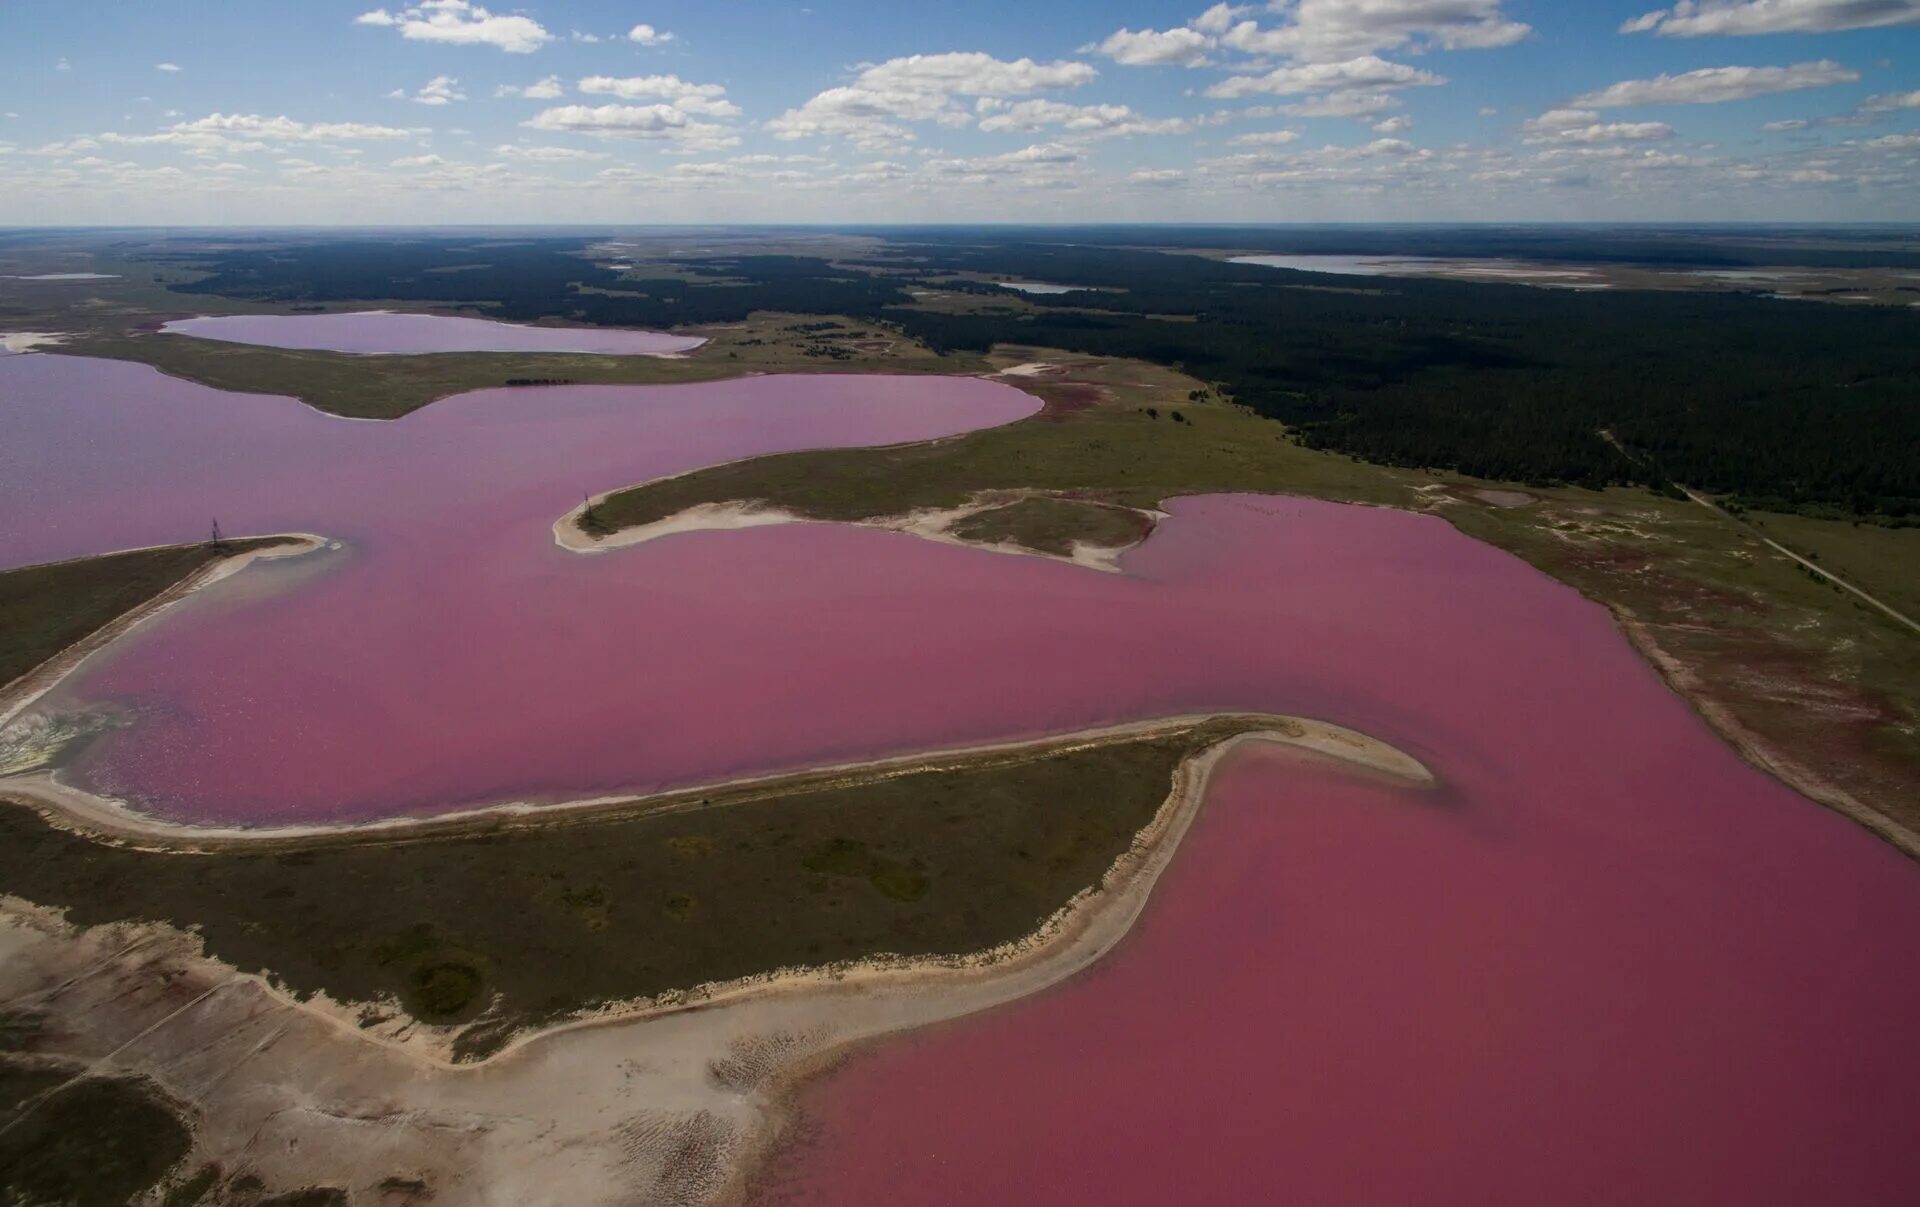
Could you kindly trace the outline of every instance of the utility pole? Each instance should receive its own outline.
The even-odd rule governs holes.
[[[216,551],[225,551],[226,543],[218,522],[217,517],[212,518],[209,545]]]

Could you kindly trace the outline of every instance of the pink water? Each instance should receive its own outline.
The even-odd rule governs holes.
[[[658,355],[688,351],[706,342],[704,338],[608,328],[537,327],[466,317],[383,312],[332,314],[211,316],[170,322],[161,327],[164,333],[287,349],[324,350],[361,354],[410,354],[464,352],[539,352],[617,355]]]
[[[390,425],[329,420],[283,400],[222,395],[127,365],[28,355],[0,363],[0,511],[0,565],[196,535],[215,511],[229,531],[314,530],[346,541],[347,550],[250,571],[172,613],[64,689],[49,707],[112,706],[132,717],[68,774],[176,817],[247,822],[373,817],[509,798],[545,799],[692,781],[1198,709],[1259,708],[1318,716],[1374,733],[1427,761],[1448,786],[1417,796],[1262,754],[1232,763],[1136,935],[1097,970],[1033,1001],[880,1049],[822,1087],[808,1105],[820,1137],[783,1167],[788,1192],[808,1201],[1890,1202],[1920,1195],[1920,1060],[1908,1038],[1920,1005],[1920,870],[1887,847],[1741,764],[1637,658],[1599,607],[1431,517],[1290,499],[1220,496],[1183,500],[1119,576],[860,529],[808,526],[682,536],[594,558],[555,549],[549,524],[587,491],[777,447],[910,439],[1028,413],[1028,397],[989,382],[891,378],[767,378],[697,387],[493,391],[447,401]]]

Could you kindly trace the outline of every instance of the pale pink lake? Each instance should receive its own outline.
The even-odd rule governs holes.
[[[778,1195],[806,1202],[1893,1203],[1919,1199],[1920,867],[1741,763],[1640,660],[1598,606],[1434,518],[1290,498],[1185,498],[1119,575],[824,524],[687,535],[591,558],[555,548],[549,525],[587,492],[776,448],[921,439],[1030,414],[1032,398],[984,380],[871,377],[768,378],[673,388],[583,387],[473,393],[386,424],[329,419],[285,399],[221,394],[127,364],[32,354],[0,364],[0,566],[198,536],[214,513],[230,533],[309,530],[343,540],[343,550],[252,569],[172,611],[48,698],[48,709],[114,708],[130,719],[63,774],[180,819],[257,823],[367,818],[509,799],[561,799],[1205,709],[1256,708],[1318,716],[1370,732],[1424,759],[1446,787],[1411,793],[1269,752],[1233,759],[1135,933],[1093,971],[1027,1002],[874,1047],[804,1097],[809,1138],[782,1159]]]
[[[375,311],[331,314],[209,316],[168,322],[161,327],[163,333],[287,349],[332,351],[359,354],[411,354],[469,352],[535,352],[613,355],[658,355],[686,352],[706,342],[705,338],[632,330],[521,325],[470,317]]]

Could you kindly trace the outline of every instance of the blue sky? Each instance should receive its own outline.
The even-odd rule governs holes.
[[[1124,0],[1024,3],[531,0],[527,3],[162,0],[123,4],[9,0],[0,22],[0,224],[193,223],[1637,220],[1920,220],[1920,0],[1582,0],[1293,0],[1238,6]]]

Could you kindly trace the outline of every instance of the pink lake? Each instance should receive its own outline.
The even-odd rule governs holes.
[[[705,338],[630,330],[522,325],[469,317],[375,311],[334,314],[208,316],[168,322],[161,329],[163,333],[287,349],[320,350],[359,354],[413,354],[467,352],[536,352],[614,355],[659,355],[686,352],[706,342]]]
[[[130,719],[63,774],[173,817],[245,823],[368,818],[510,799],[553,800],[1207,709],[1267,709],[1323,717],[1382,737],[1426,761],[1446,787],[1410,794],[1267,752],[1234,759],[1134,935],[1095,970],[1031,1001],[873,1048],[806,1098],[812,1138],[780,1165],[778,1196],[809,1202],[1904,1202],[1920,1197],[1920,1060],[1908,1038],[1920,999],[1920,869],[1877,840],[1745,766],[1634,655],[1602,608],[1432,517],[1280,497],[1185,498],[1119,575],[824,524],[687,535],[590,558],[554,547],[549,525],[586,492],[777,448],[926,438],[1030,414],[1034,400],[995,382],[918,378],[762,378],[700,386],[481,391],[385,424],[333,420],[284,399],[219,394],[132,365],[39,355],[0,361],[0,515],[0,566],[197,536],[214,513],[229,532],[319,531],[344,549],[249,570],[172,611],[47,699],[48,709],[112,708]]]

